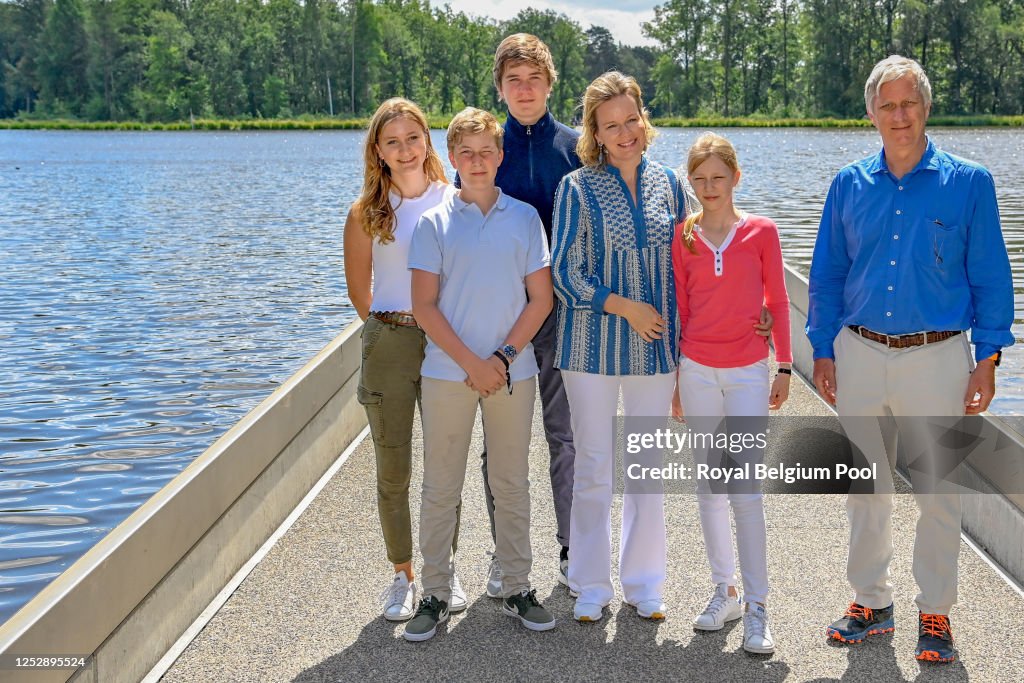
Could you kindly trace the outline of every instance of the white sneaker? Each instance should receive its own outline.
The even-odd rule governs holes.
[[[657,620],[661,620],[665,619],[667,612],[667,608],[661,600],[656,599],[652,599],[639,602],[634,605],[639,616],[646,619]]]
[[[495,553],[489,553],[491,556],[491,560],[488,575],[488,579],[486,587],[486,592],[489,597],[494,598],[502,598],[502,584],[503,574],[500,563]]]
[[[726,622],[738,619],[744,614],[737,598],[728,595],[728,586],[724,582],[717,585],[715,590],[703,612],[693,620],[694,628],[707,631],[716,631],[722,629]]]
[[[449,613],[457,613],[466,610],[468,605],[467,597],[457,575],[453,573],[451,584],[451,594],[449,602]]]
[[[595,622],[600,620],[602,616],[603,610],[602,606],[594,603],[581,603],[578,599],[574,606],[574,619],[581,622]]]
[[[394,582],[380,595],[383,603],[383,615],[386,620],[393,621],[405,621],[413,618],[417,589],[415,582],[409,582],[404,571],[395,572]]]
[[[761,654],[774,653],[775,647],[768,623],[766,608],[758,603],[745,603],[745,608],[743,613],[744,635],[743,649],[749,652]]]

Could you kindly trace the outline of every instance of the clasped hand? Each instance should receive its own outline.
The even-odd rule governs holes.
[[[464,381],[467,386],[476,391],[484,398],[491,396],[506,385],[506,372],[504,364],[497,357],[492,355],[487,358],[479,358],[466,369],[467,377]]]

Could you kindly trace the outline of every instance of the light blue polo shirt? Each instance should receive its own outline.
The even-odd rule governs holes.
[[[484,359],[500,347],[527,304],[525,276],[550,266],[550,255],[541,219],[532,206],[504,194],[499,191],[497,201],[486,217],[475,204],[465,202],[455,193],[450,193],[441,204],[428,210],[422,215],[414,232],[409,254],[409,267],[440,275],[439,308],[458,336],[475,353]],[[424,377],[452,381],[465,381],[466,372],[429,338],[421,373]],[[511,381],[521,381],[538,374],[538,368],[531,344],[526,344],[510,367]]]

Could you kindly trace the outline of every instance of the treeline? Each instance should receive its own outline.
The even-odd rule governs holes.
[[[365,116],[384,98],[398,94],[415,100],[433,114],[449,114],[468,104],[500,110],[490,73],[493,51],[504,35],[522,30],[538,35],[551,46],[560,75],[550,105],[559,119],[572,120],[581,90],[597,74],[614,67],[638,77],[656,116],[860,117],[863,113],[862,86],[874,62],[895,51],[921,60],[933,81],[936,114],[1024,114],[1024,4],[1019,0],[671,0],[657,7],[655,19],[642,27],[657,47],[635,47],[617,43],[605,26],[583,26],[554,11],[526,10],[502,23],[431,5],[425,0],[0,0],[0,118],[19,117],[160,121],[205,117],[234,118],[290,118],[303,115]]]

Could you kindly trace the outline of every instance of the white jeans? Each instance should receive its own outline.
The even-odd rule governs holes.
[[[713,583],[735,585],[736,560],[734,555],[728,508],[732,506],[745,601],[765,603],[768,591],[766,528],[762,493],[710,493],[707,481],[698,481],[698,506]],[[713,433],[719,425],[722,416],[767,416],[769,393],[767,360],[737,368],[714,368],[702,365],[690,359],[681,359],[679,374],[679,394],[690,430]],[[713,460],[712,466],[717,466],[720,455],[705,448],[694,448],[695,465]],[[753,462],[763,461],[763,449],[754,449],[742,456]]]
[[[570,545],[568,577],[570,588],[579,593],[579,602],[607,606],[615,595],[611,579],[611,528],[610,511],[614,487],[614,452],[618,398],[621,390],[625,416],[668,417],[675,380],[674,373],[645,376],[612,376],[566,371],[562,375],[569,402],[576,454],[570,526]],[[643,493],[623,495],[619,573],[625,600],[631,604],[653,599],[661,600],[666,573],[664,498],[662,494]]]

